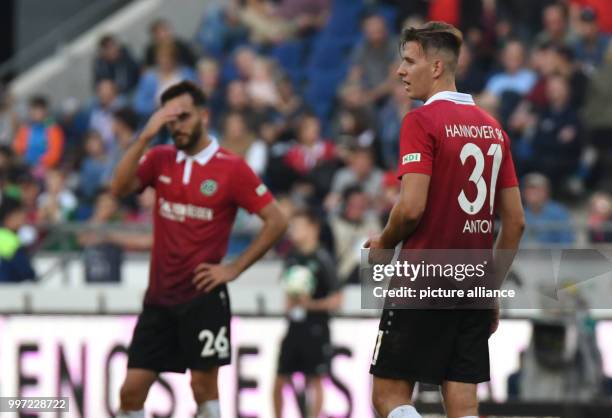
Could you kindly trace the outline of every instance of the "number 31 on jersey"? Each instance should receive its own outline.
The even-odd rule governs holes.
[[[500,144],[495,143],[491,144],[486,155],[493,158],[492,170],[489,188],[488,192],[486,181],[483,176],[485,161],[485,157],[479,147],[473,143],[466,143],[461,150],[460,155],[461,164],[464,166],[469,156],[475,160],[475,165],[469,179],[469,181],[475,184],[477,190],[477,194],[474,200],[470,201],[462,189],[458,197],[458,202],[462,210],[469,215],[475,215],[481,210],[489,194],[490,215],[493,214],[495,198],[496,184],[502,160],[502,149]]]

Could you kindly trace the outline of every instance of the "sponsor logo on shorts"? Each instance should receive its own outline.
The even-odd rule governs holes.
[[[411,154],[407,154],[402,157],[402,165],[409,164],[407,163],[420,162],[421,160],[421,154],[419,153],[409,153]]]

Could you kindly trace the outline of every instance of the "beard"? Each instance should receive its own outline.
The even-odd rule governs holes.
[[[182,136],[178,139],[175,133],[172,138],[176,148],[179,150],[189,153],[189,151],[194,149],[201,137],[202,133],[202,123],[200,120],[194,128],[191,134],[187,137],[186,141]]]

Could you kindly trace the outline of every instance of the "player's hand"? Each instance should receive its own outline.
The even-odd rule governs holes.
[[[231,281],[238,277],[240,273],[234,265],[230,264],[217,264],[201,263],[194,270],[195,275],[192,281],[198,291],[210,292],[216,287],[220,285]]]
[[[177,119],[177,118],[183,111],[180,106],[172,105],[174,106],[166,105],[156,111],[149,119],[141,135],[149,140],[155,137],[162,128],[166,124]]]
[[[386,264],[390,262],[393,258],[394,250],[390,249],[385,249],[381,241],[381,236],[376,236],[367,240],[364,244],[363,248],[370,249],[368,257],[368,262],[371,264]]]

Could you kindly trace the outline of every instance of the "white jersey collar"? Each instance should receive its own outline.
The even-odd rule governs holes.
[[[202,166],[208,163],[210,160],[219,149],[219,145],[217,141],[213,138],[209,136],[211,143],[207,147],[203,149],[195,155],[191,156],[180,150],[178,150],[176,157],[176,162],[180,163],[183,161],[188,160],[195,161]]]
[[[435,101],[440,100],[445,100],[450,101],[457,104],[474,105],[476,104],[470,94],[448,91],[442,91],[435,94],[428,99],[425,103],[425,106]]]

